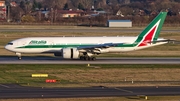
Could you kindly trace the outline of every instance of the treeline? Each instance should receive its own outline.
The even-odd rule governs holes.
[[[178,12],[179,14],[180,4],[180,0],[7,0],[6,3],[7,4],[13,1],[15,1],[19,6],[23,13],[27,14],[33,11],[35,11],[39,9],[43,10],[55,9],[62,9],[66,10],[71,9],[78,9],[86,11],[91,9],[108,11],[114,14],[118,11],[116,10],[121,10],[121,12],[125,15],[136,15],[136,12],[140,10],[146,10],[144,11],[148,14],[154,11],[159,11],[163,9],[168,9],[177,14]]]
[[[166,20],[166,23],[174,23],[179,24],[180,22],[180,0],[6,0],[6,5],[10,5],[11,2],[15,1],[17,5],[18,6],[10,6],[10,16],[11,22],[18,22],[25,23],[23,22],[30,23],[28,22],[49,23],[69,23],[84,24],[85,21],[88,24],[98,24],[105,25],[107,20],[112,19],[129,19],[133,21],[133,23],[138,24],[148,23],[161,11],[166,11],[168,12],[168,16]],[[92,17],[85,17],[63,18],[57,18],[54,20],[53,16],[52,12],[50,13],[48,17],[43,16],[41,11],[69,10],[70,9],[75,10],[79,9],[84,11],[84,13],[95,10],[98,11],[104,11],[108,12],[106,14],[102,14],[98,16]],[[119,13],[118,15],[116,14]]]

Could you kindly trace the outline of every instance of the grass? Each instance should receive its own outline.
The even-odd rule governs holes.
[[[74,26],[65,26],[51,25],[2,25],[1,24],[0,29],[69,29],[76,28],[74,29],[79,28],[88,28],[86,27],[82,27],[78,26],[80,27]]]
[[[87,29],[97,29],[95,28],[102,29],[143,29],[149,24],[144,24],[144,26],[136,26],[125,28],[116,28],[102,27],[98,27],[92,26],[94,27],[84,26],[68,26],[56,25],[52,25],[48,24],[50,25],[46,24],[48,25],[2,25],[1,24],[0,29],[73,29],[71,28],[76,29],[84,29],[82,28]],[[175,30],[180,28],[178,27],[173,27],[163,26],[164,27],[161,29],[165,30],[169,29],[173,30],[171,29]]]
[[[157,85],[150,82],[151,83],[145,81],[158,81],[156,82],[165,81],[180,81],[180,73],[179,75],[180,69],[180,65],[94,65],[102,68],[95,68],[87,67],[87,65],[15,65],[11,64],[13,65],[0,65],[0,83],[20,83],[18,84],[29,86],[27,85],[34,86],[43,86],[52,87],[50,86],[59,87],[80,87],[97,86],[101,85],[108,86],[141,86],[145,85],[148,86],[152,86]],[[42,73],[49,74],[48,78],[33,78],[32,79],[31,74]],[[46,79],[55,79],[59,80],[56,84],[51,84],[45,83]],[[141,83],[136,83],[132,84],[130,79],[133,79],[135,83],[137,81],[141,81]],[[159,84],[162,85],[176,85],[178,84],[165,83],[163,84]],[[124,82],[126,77],[127,82]]]

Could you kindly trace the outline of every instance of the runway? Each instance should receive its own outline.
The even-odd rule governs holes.
[[[0,59],[0,64],[180,64],[180,59],[179,57],[175,58],[165,57],[141,57],[135,58],[131,57],[125,58],[126,57],[115,58],[99,57],[98,56],[96,61],[92,61],[76,60],[65,60],[61,58],[54,57],[50,57],[34,56],[26,56],[22,57],[22,60],[18,60],[16,56],[10,56],[12,57],[6,56],[1,56]]]
[[[171,96],[180,95],[180,86],[172,87],[118,87],[114,88],[102,87],[96,87],[78,88],[52,88],[34,87],[24,87],[14,84],[0,84],[0,96],[1,100],[3,97],[4,99],[9,98],[68,98],[87,97],[115,97],[126,96],[124,97],[133,96],[143,96],[141,95],[148,96]]]

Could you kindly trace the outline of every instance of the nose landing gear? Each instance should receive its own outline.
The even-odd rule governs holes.
[[[23,59],[21,57],[21,53],[16,53],[16,55],[17,55],[19,60]]]

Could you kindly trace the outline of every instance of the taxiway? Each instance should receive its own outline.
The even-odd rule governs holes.
[[[180,95],[180,86],[172,87],[117,87],[113,88],[103,87],[102,86],[98,87],[77,88],[52,88],[34,87],[23,87],[18,85],[12,84],[0,84],[0,96],[1,100],[3,98],[61,98],[84,97],[110,97],[129,96],[143,96],[141,95],[150,96],[163,96],[167,95],[171,96]]]

